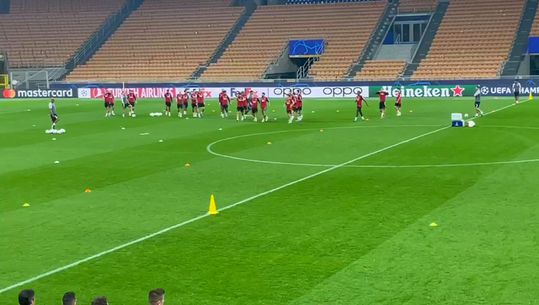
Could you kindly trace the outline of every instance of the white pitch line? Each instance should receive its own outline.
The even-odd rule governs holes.
[[[87,262],[117,251],[132,245],[142,242],[170,231],[184,226],[209,216],[210,214],[206,213],[177,224],[139,238],[93,255],[63,266],[38,275],[23,281],[14,284],[4,288],[0,289],[0,294],[4,293],[15,288],[31,283],[35,281],[66,270]],[[242,200],[224,207],[220,209],[221,211],[229,209],[256,199],[293,185],[313,178],[343,167],[355,162],[380,153],[393,148],[450,128],[450,126],[446,126],[402,141],[350,160],[334,166],[312,174],[277,187]],[[510,105],[500,109],[504,109],[514,105]],[[495,112],[493,111],[487,114]]]
[[[220,157],[240,161],[264,164],[281,165],[307,167],[322,167],[326,168],[336,166],[336,164],[306,163],[265,160],[253,159],[234,156],[220,153],[213,150],[213,146],[219,143],[242,138],[263,135],[269,135],[289,132],[308,131],[313,131],[318,129],[297,129],[293,130],[285,130],[270,132],[247,134],[220,139],[209,144],[206,149],[210,154]],[[499,161],[485,162],[469,163],[425,164],[397,165],[347,165],[346,168],[434,168],[457,167],[462,167],[483,166],[492,165],[515,164],[539,162],[539,159],[527,159],[525,160],[517,160]],[[369,126],[345,127],[331,127],[325,129],[344,129],[367,128],[379,128],[402,127],[435,127],[441,125],[398,125],[382,126],[373,125]],[[515,104],[511,104],[485,113],[484,116],[488,115],[507,108],[515,106]],[[484,126],[489,127],[520,128],[516,126]],[[529,127],[523,127],[523,129],[539,129],[539,128]],[[473,117],[466,120],[469,121],[476,119],[477,117]],[[528,99],[522,103],[530,101]]]
[[[483,166],[500,165],[517,164],[534,163],[539,162],[539,159],[525,159],[521,160],[494,161],[488,162],[462,163],[429,164],[420,164],[398,165],[378,165],[374,164],[370,165],[366,164],[362,165],[346,165],[345,168],[377,168],[394,169],[417,168],[439,168],[462,167],[470,167]],[[208,151],[213,155],[226,158],[240,161],[264,164],[281,165],[305,167],[322,167],[326,168],[336,166],[336,164],[309,163],[291,162],[253,159],[238,157],[218,153],[210,149]]]
[[[105,255],[122,249],[149,239],[194,222],[209,216],[207,213],[185,221],[153,233],[96,254],[79,260],[69,264],[49,271],[20,282],[14,284],[4,288],[0,289],[0,294],[10,290],[33,282],[46,277],[66,270],[86,262],[96,259]],[[220,209],[221,211],[229,209],[280,190],[295,184],[308,180],[326,173],[343,167],[359,160],[364,159],[390,149],[444,130],[449,128],[449,125],[402,141],[350,160],[315,173],[293,181],[274,188],[242,200],[224,207]]]
[[[213,146],[219,143],[237,139],[255,136],[279,134],[293,132],[313,131],[320,130],[311,128],[309,129],[303,129],[285,130],[266,132],[247,134],[229,137],[218,140],[211,143],[207,145],[206,149],[208,153],[216,156],[235,160],[240,161],[244,161],[257,163],[281,165],[303,166],[310,167],[331,167],[337,164],[331,164],[303,163],[299,163],[275,161],[258,160],[254,159],[250,159],[239,157],[223,154],[216,152],[212,149]],[[442,125],[392,125],[386,126],[369,125],[365,126],[356,126],[334,127],[325,128],[326,130],[343,129],[352,129],[375,128],[391,128],[414,127],[439,127]]]
[[[403,168],[438,168],[461,167],[472,167],[481,166],[500,165],[519,164],[534,163],[539,162],[539,159],[526,159],[522,160],[518,160],[498,161],[487,162],[465,163],[458,163],[436,164],[423,164],[401,165],[351,165],[347,167],[354,168],[392,168],[396,169]]]

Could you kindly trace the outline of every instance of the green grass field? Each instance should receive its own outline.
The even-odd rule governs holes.
[[[75,290],[81,304],[88,304],[97,295],[107,295],[111,305],[146,304],[147,290],[162,286],[167,292],[167,304],[514,304],[539,304],[539,263],[539,194],[534,190],[539,181],[539,107],[535,101],[507,108],[478,119],[476,128],[448,128],[450,112],[473,112],[473,102],[466,98],[405,100],[404,116],[397,118],[390,107],[387,119],[379,120],[374,98],[367,112],[368,121],[353,123],[355,108],[352,100],[305,100],[305,122],[287,124],[281,101],[273,101],[272,121],[264,124],[220,119],[215,101],[211,101],[205,119],[151,118],[147,113],[162,110],[161,101],[140,101],[137,118],[104,118],[101,101],[76,100],[58,101],[58,109],[66,135],[46,135],[44,130],[49,128],[47,101],[0,101],[1,138],[0,157],[0,304],[15,304],[18,291],[26,287],[36,289],[37,304],[59,304],[64,291]],[[483,98],[485,113],[511,105],[511,99]],[[205,217],[211,194],[215,194],[220,215]],[[155,232],[177,225],[173,229],[151,236]],[[142,237],[143,241],[122,247]]]

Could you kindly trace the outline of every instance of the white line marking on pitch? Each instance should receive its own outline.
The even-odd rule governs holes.
[[[309,129],[303,129],[285,130],[266,132],[247,134],[229,137],[215,141],[207,145],[206,149],[208,153],[220,157],[241,161],[245,161],[259,163],[282,165],[304,166],[315,167],[331,167],[337,164],[331,164],[301,163],[297,163],[274,161],[270,161],[250,159],[244,158],[223,154],[216,152],[212,149],[213,146],[219,143],[242,138],[256,136],[277,134],[293,132],[313,131],[320,130],[311,128]],[[325,128],[326,130],[341,129],[352,129],[375,128],[391,128],[414,127],[439,127],[442,125],[398,125],[382,126],[372,125],[370,126],[359,126],[337,127],[333,127]]]
[[[117,251],[132,245],[139,243],[170,231],[184,226],[209,216],[210,215],[206,213],[177,224],[139,238],[93,255],[55,269],[49,271],[1,289],[0,294],[4,293],[12,289],[31,283],[35,281],[77,266],[81,264],[98,258]],[[280,190],[296,184],[313,178],[335,170],[346,166],[357,161],[367,158],[393,148],[413,141],[439,132],[450,128],[450,126],[446,126],[402,141],[358,157],[304,177],[285,184],[242,200],[219,209],[222,211],[230,209],[237,206]],[[491,112],[484,115],[508,108],[515,105],[510,105]]]
[[[161,235],[172,230],[186,225],[209,216],[207,213],[196,217],[145,236],[88,257],[58,268],[49,271],[26,280],[19,282],[7,287],[0,289],[0,294],[10,290],[60,272],[108,254],[149,239],[156,236]],[[221,211],[226,210],[264,196],[275,192],[290,186],[310,179],[345,166],[357,161],[377,154],[382,152],[418,139],[441,131],[450,128],[447,126],[408,139],[372,152],[331,167],[285,184],[242,200],[224,207],[220,209]]]
[[[213,146],[216,144],[240,138],[263,135],[268,135],[280,133],[300,131],[313,131],[319,129],[299,129],[297,130],[288,130],[272,132],[256,133],[230,137],[218,140],[209,144],[206,149],[211,154],[216,156],[239,161],[249,162],[263,164],[281,165],[307,167],[322,167],[326,168],[336,166],[336,164],[310,163],[290,162],[267,160],[253,159],[234,156],[220,153],[213,150]],[[485,166],[494,165],[521,164],[539,162],[539,159],[524,159],[522,160],[513,160],[499,161],[481,162],[459,163],[425,164],[393,165],[378,165],[374,164],[370,165],[348,165],[343,167],[350,168],[386,168],[390,169],[409,168],[438,168],[461,167]],[[500,126],[496,125],[484,126],[486,128],[500,128],[523,129],[539,130],[539,127]],[[338,127],[334,128],[325,128],[328,129],[332,129],[353,128],[355,127]],[[412,126],[417,127],[414,125],[402,125],[401,127],[408,127]],[[361,126],[371,128],[377,126]]]
[[[296,166],[311,167],[332,167],[337,165],[335,164],[307,163],[265,160],[253,159],[240,157],[219,153],[213,150],[213,146],[220,143],[241,138],[263,135],[269,135],[289,132],[308,131],[313,131],[319,129],[297,129],[295,130],[285,130],[270,132],[248,134],[230,137],[218,140],[211,143],[206,147],[207,152],[213,155],[224,158],[240,161],[264,164]],[[394,165],[348,165],[343,167],[352,168],[387,168],[391,169],[406,168],[437,168],[460,167],[486,166],[491,165],[518,164],[539,162],[539,159],[525,159],[523,160],[493,161],[489,162],[462,163],[428,164]],[[435,127],[441,125],[396,125],[386,126],[373,125],[369,126],[345,127],[334,127],[326,128],[327,130],[334,129],[376,128],[401,127]],[[503,128],[539,129],[534,127],[502,126],[496,126],[485,126],[483,127],[494,128],[496,127]],[[484,114],[487,115],[516,105],[511,104]],[[476,117],[465,120],[468,121],[475,119]]]

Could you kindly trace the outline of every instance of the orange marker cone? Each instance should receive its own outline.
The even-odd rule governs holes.
[[[84,192],[86,193],[90,193],[93,191],[91,189],[87,188],[87,190],[86,188]]]
[[[217,215],[219,213],[217,209],[215,199],[213,193],[210,197],[210,199],[209,212],[208,210],[209,215]]]

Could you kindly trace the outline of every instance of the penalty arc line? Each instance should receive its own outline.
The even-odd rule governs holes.
[[[190,219],[128,242],[74,262],[38,275],[28,279],[0,289],[0,294],[4,293],[18,287],[31,283],[35,281],[75,267],[81,264],[98,258],[152,238],[210,216],[208,212]],[[221,211],[230,209],[267,195],[296,184],[305,181],[346,166],[357,161],[364,159],[399,146],[450,128],[450,126],[446,126],[426,133],[421,134],[363,155],[320,171],[314,173],[304,177],[287,183],[226,206],[220,209]],[[513,104],[490,112],[488,114],[496,112],[513,106]]]

